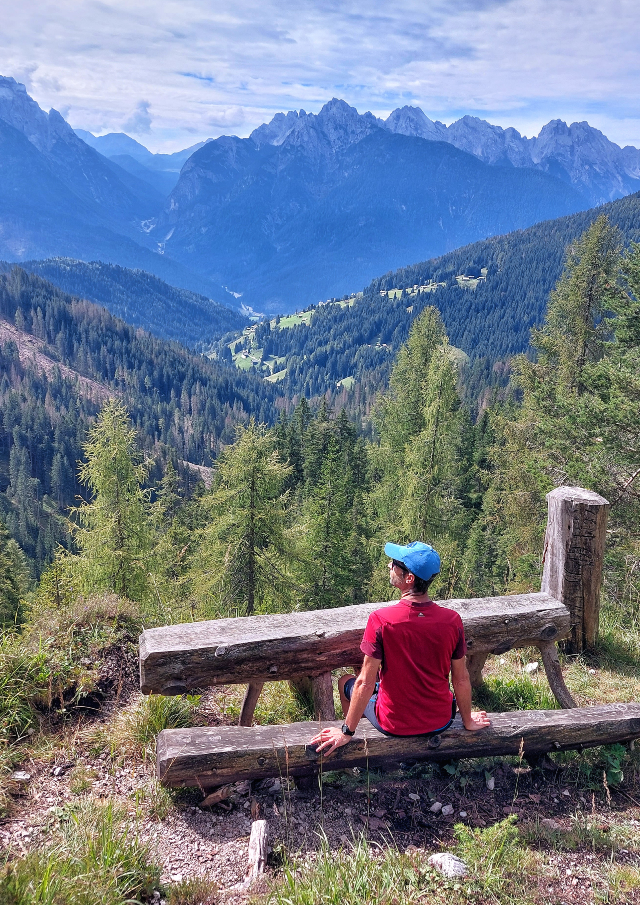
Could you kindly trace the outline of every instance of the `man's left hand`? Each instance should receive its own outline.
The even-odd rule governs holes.
[[[330,757],[340,747],[344,746],[350,741],[350,737],[342,733],[341,729],[333,727],[327,727],[311,739],[310,744],[316,748],[316,753],[323,755],[325,759]]]

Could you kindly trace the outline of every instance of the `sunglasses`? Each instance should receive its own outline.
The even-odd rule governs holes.
[[[395,559],[392,559],[392,564],[399,569],[404,572],[408,572],[409,570],[404,563],[401,562]]]

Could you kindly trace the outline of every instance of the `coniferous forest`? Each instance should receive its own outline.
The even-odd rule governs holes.
[[[372,403],[368,440],[345,412],[324,401],[311,406],[304,395],[286,405],[276,386],[136,333],[97,307],[75,301],[18,268],[2,279],[2,316],[52,355],[48,374],[21,357],[14,339],[4,341],[1,409],[4,523],[26,556],[24,575],[65,567],[88,592],[110,590],[149,606],[154,595],[203,616],[334,606],[384,597],[387,573],[381,551],[386,538],[428,538],[441,552],[444,566],[438,590],[440,596],[476,596],[527,587],[538,580],[546,492],[559,484],[584,484],[612,501],[609,585],[621,605],[637,608],[639,453],[638,315],[640,292],[640,245],[624,249],[622,233],[602,215],[567,250],[563,274],[550,296],[544,324],[532,332],[530,350],[512,360],[510,385],[480,416],[465,400],[470,370],[460,367],[437,308],[427,305],[416,319],[394,362],[387,386]],[[115,493],[131,530],[117,538],[112,535]],[[4,604],[5,621],[15,620],[16,602]],[[243,573],[253,564],[246,582],[230,581],[229,575]],[[264,527],[262,534],[246,533],[256,517]]]
[[[602,214],[565,248],[563,269],[527,349],[502,365],[499,393],[487,372],[467,364],[452,344],[437,304],[423,304],[407,331],[374,388],[340,398],[315,386],[289,396],[283,386],[160,340],[16,267],[0,277],[0,505],[0,812],[12,816],[22,805],[25,764],[67,797],[44,813],[41,844],[8,861],[0,874],[0,899],[12,905],[157,901],[166,888],[175,905],[218,904],[216,885],[204,874],[161,876],[160,862],[139,829],[182,841],[194,832],[247,833],[246,817],[267,808],[272,827],[303,813],[307,800],[284,773],[275,786],[228,785],[218,799],[161,787],[154,772],[155,740],[160,729],[235,723],[245,688],[229,687],[169,697],[138,694],[137,638],[142,628],[209,619],[341,607],[391,597],[384,542],[426,539],[441,553],[442,569],[431,592],[437,600],[539,590],[548,491],[559,485],[581,485],[610,500],[599,645],[588,653],[561,661],[571,690],[581,703],[635,699],[640,601],[640,248]],[[614,823],[613,804],[635,789],[636,755],[620,744],[565,754],[550,775],[519,757],[402,765],[392,774],[324,770],[319,781],[325,827],[372,799],[395,833],[420,841],[432,825],[472,868],[465,901],[508,905],[517,878],[529,903],[538,879],[528,866],[541,863],[548,890],[557,844],[595,852],[592,877],[606,891],[632,890],[638,872],[620,872],[611,858],[637,834],[612,837],[590,828],[601,811]],[[354,903],[432,901],[445,905],[456,888],[381,837],[380,856],[372,859],[365,835],[335,856],[325,835],[315,867],[306,860],[296,875],[276,862],[269,902],[335,901],[357,869],[363,891]],[[558,705],[519,649],[490,667],[474,701],[488,711],[548,710]],[[259,724],[308,721],[314,710],[302,689],[270,681],[254,713]],[[522,801],[520,815],[535,806],[574,821],[565,838],[534,821],[519,830],[512,807]],[[460,822],[450,828],[431,807],[431,789],[442,801],[455,800]],[[190,872],[201,849],[199,838],[187,852]],[[487,817],[468,818],[479,800]],[[377,898],[384,880],[395,898]],[[262,343],[271,341],[266,325],[258,325]]]

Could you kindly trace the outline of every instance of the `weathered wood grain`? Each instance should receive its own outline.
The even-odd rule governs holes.
[[[571,634],[564,646],[568,652],[577,653],[594,646],[598,637],[600,594],[609,502],[594,492],[574,487],[559,487],[547,494],[548,516],[545,544],[542,590],[564,603],[571,615]]]
[[[174,694],[214,685],[270,681],[304,675],[315,676],[362,659],[359,647],[369,614],[380,607],[394,605],[392,601],[301,613],[279,614],[191,623],[145,630],[140,637],[140,670],[141,690],[145,693]],[[441,603],[461,613],[470,654],[502,653],[512,648],[535,645],[541,640],[558,640],[569,632],[568,610],[546,592],[502,597],[448,600]]]
[[[376,731],[366,720],[362,720],[353,739],[328,760],[319,758],[308,742],[326,723],[301,723],[278,726],[228,727],[164,730],[157,737],[157,770],[160,781],[168,787],[199,786],[205,789],[240,780],[313,774],[321,769],[336,769],[372,766],[400,760],[436,760],[518,754],[522,744],[525,755],[541,755],[552,751],[623,742],[640,737],[640,703],[603,705],[566,710],[530,711],[490,714],[491,726],[479,732],[465,731],[458,715],[449,731],[434,737],[390,738]]]

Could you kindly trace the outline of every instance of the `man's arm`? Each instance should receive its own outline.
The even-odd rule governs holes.
[[[490,723],[485,711],[472,712],[472,695],[470,679],[466,665],[466,657],[451,660],[451,676],[455,698],[465,729],[475,731],[488,727]]]
[[[363,665],[354,685],[349,708],[344,721],[351,731],[355,731],[370,699],[373,694],[381,661],[365,655]],[[326,759],[338,748],[349,742],[350,736],[344,735],[338,727],[327,727],[311,739],[310,744],[316,746],[317,753],[323,753]]]

